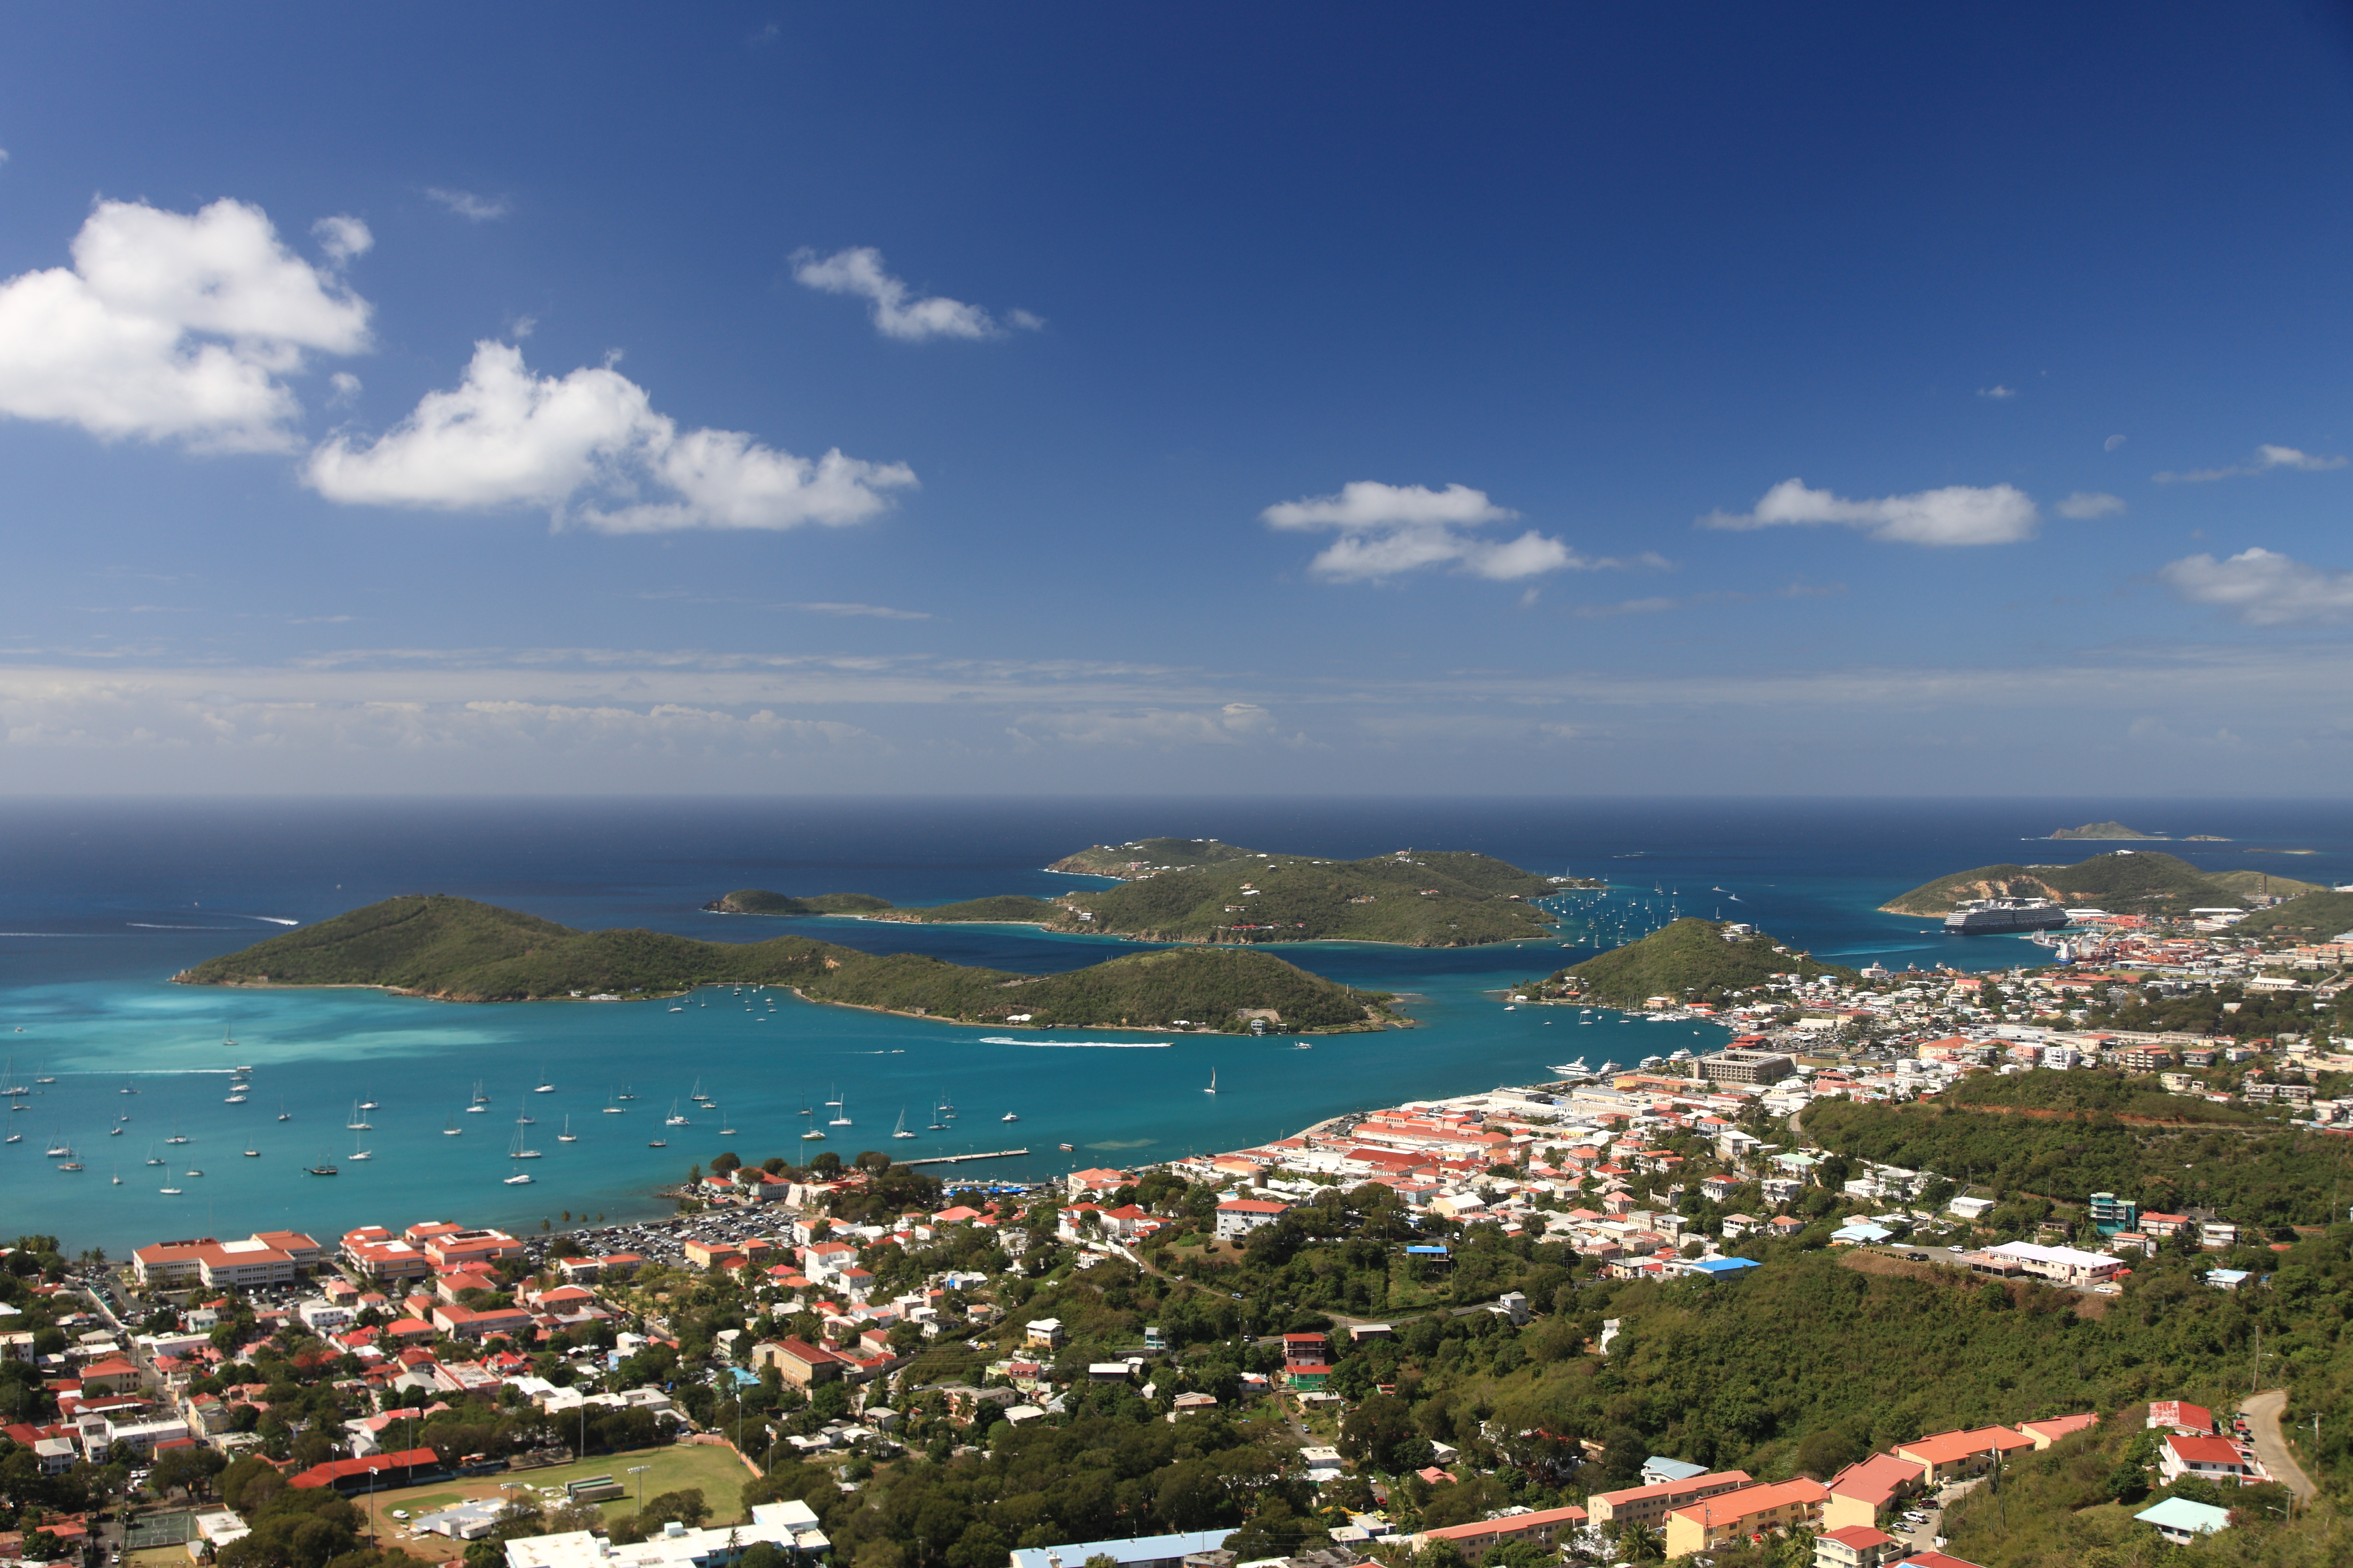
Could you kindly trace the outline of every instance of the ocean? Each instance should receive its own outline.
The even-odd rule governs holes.
[[[1746,920],[1836,962],[1997,968],[2042,956],[2012,938],[1957,939],[1874,907],[1932,876],[1991,861],[2073,862],[2115,845],[2021,842],[2063,826],[2118,816],[2147,832],[2227,835],[2232,843],[2154,845],[2213,870],[2246,866],[2320,882],[2353,882],[2353,809],[2339,802],[1528,800],[638,800],[32,801],[0,804],[0,1062],[26,1093],[0,1149],[0,1232],[58,1234],[70,1250],[291,1226],[327,1239],[356,1226],[438,1218],[523,1228],[664,1213],[654,1190],[725,1151],[748,1161],[879,1149],[902,1159],[1025,1147],[1026,1156],[936,1169],[952,1181],[1038,1180],[1071,1168],[1243,1146],[1347,1110],[1546,1078],[1549,1066],[1716,1047],[1722,1028],[1505,1007],[1496,993],[1679,913]],[[987,1043],[1020,1033],[895,1018],[719,988],[685,1002],[461,1005],[347,990],[260,992],[174,986],[169,976],[195,962],[395,893],[459,893],[581,927],[641,926],[721,941],[756,941],[790,924],[843,944],[1038,973],[1092,963],[1134,944],[1003,927],[926,928],[837,919],[784,921],[702,914],[700,904],[732,889],[871,892],[905,905],[1102,884],[1041,869],[1076,847],[1158,835],[1210,837],[1277,851],[1352,858],[1407,848],[1482,850],[1542,873],[1607,877],[1609,900],[1572,899],[1563,940],[1441,952],[1351,944],[1285,944],[1283,955],[1336,981],[1405,994],[1418,1029],[1338,1037],[1170,1037],[1164,1049]],[[236,1066],[253,1069],[245,1102],[225,1103]],[[77,1150],[83,1171],[59,1172],[56,1145]],[[798,1135],[841,1114],[822,1144]],[[510,1161],[518,1133],[542,1159]]]

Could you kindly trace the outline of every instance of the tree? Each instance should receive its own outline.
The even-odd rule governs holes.
[[[710,1165],[711,1173],[714,1177],[730,1175],[743,1166],[744,1162],[733,1152],[725,1152],[714,1158]]]

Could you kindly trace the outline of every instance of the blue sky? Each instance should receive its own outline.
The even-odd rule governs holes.
[[[14,791],[1018,791],[2319,794],[2338,789],[2353,742],[2347,324],[2353,27],[2325,7],[2263,5],[1968,8],[1183,6],[223,7],[18,6],[0,16],[0,789]]]

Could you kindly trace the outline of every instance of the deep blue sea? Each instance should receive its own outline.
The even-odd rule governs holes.
[[[292,1226],[322,1235],[432,1217],[536,1228],[543,1218],[660,1214],[653,1189],[726,1150],[746,1160],[880,1148],[899,1158],[1026,1146],[1029,1157],[944,1169],[954,1179],[1037,1179],[1072,1166],[1243,1146],[1345,1110],[1538,1079],[1556,1062],[1620,1060],[1720,1042],[1722,1030],[1605,1017],[1585,1027],[1556,1009],[1504,1011],[1495,990],[1591,953],[1551,942],[1443,952],[1342,944],[1284,947],[1293,962],[1345,983],[1409,994],[1419,1029],[1314,1039],[1176,1037],[1165,1050],[983,1044],[992,1031],[707,991],[679,1013],[668,1003],[463,1005],[347,991],[232,992],[170,984],[191,963],[396,892],[460,893],[582,927],[643,926],[722,941],[755,941],[793,924],[845,944],[1037,973],[1084,965],[1130,944],[1002,927],[923,928],[840,920],[783,922],[701,914],[701,903],[733,888],[871,892],[905,905],[1101,884],[1041,869],[1076,847],[1164,834],[1348,858],[1407,848],[1481,850],[1542,872],[1608,877],[1611,895],[1571,899],[1561,942],[1614,942],[1680,913],[1745,919],[1829,959],[1996,968],[2035,954],[2010,938],[1951,939],[1874,906],[1934,875],[1992,861],[2073,862],[2109,845],[2021,842],[2063,826],[2116,816],[2147,832],[2226,834],[2233,843],[2158,846],[2214,870],[2244,866],[2327,883],[2353,881],[2353,808],[2341,802],[1383,800],[692,800],[0,803],[0,1061],[28,1093],[0,1151],[0,1233],[56,1232],[73,1249]],[[802,1107],[840,1098],[853,1124],[804,1144]],[[527,1110],[535,1185],[506,1187],[516,1116]],[[254,1069],[246,1103],[224,1103],[236,1065]],[[64,1173],[43,1151],[63,1142],[86,1169]],[[959,1112],[947,1132],[926,1130],[942,1098]],[[322,1158],[341,1166],[333,1179],[301,1173]],[[372,1131],[346,1130],[363,1099]],[[889,1137],[902,1110],[917,1139]],[[674,1100],[691,1124],[662,1126]],[[478,1081],[490,1109],[467,1113]]]

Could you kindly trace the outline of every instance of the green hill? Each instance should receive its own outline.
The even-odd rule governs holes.
[[[2230,870],[2209,874],[2209,880],[2243,896],[2255,897],[2295,898],[2307,893],[2329,891],[2328,886],[2256,870]]]
[[[1638,1007],[1654,994],[1711,1003],[1756,986],[1774,973],[1830,974],[1851,980],[1859,978],[1854,969],[1823,963],[1788,949],[1765,932],[1726,935],[1725,923],[1684,917],[1640,940],[1557,972],[1538,984],[1542,990],[1617,1007]]]
[[[892,909],[875,917],[882,920],[920,923],[987,922],[1067,926],[1070,922],[1069,911],[1059,904],[1027,895],[997,895],[937,906]]]
[[[1060,872],[1116,878],[1122,880],[1174,869],[1192,869],[1235,860],[1269,858],[1263,854],[1210,839],[1155,837],[1116,845],[1095,845],[1053,862],[1047,869]]]
[[[2275,934],[2324,940],[2353,929],[2353,893],[2316,890],[2249,915],[2231,928],[2232,935]]]
[[[1883,904],[1883,912],[1940,919],[1962,900],[1988,898],[2046,898],[2068,904],[2094,904],[2116,913],[2180,914],[2194,907],[2217,907],[2242,902],[2236,892],[2174,855],[2149,851],[2116,851],[2068,866],[2007,864],[1981,867],[1936,879]]]
[[[2113,821],[2087,824],[2078,827],[2054,829],[2048,837],[2054,840],[2075,839],[2150,839],[2161,837],[2142,832]]]
[[[184,972],[174,979],[191,984],[375,986],[457,1001],[513,1001],[576,996],[670,994],[703,984],[782,984],[811,999],[988,1025],[1024,1014],[1034,1026],[1169,1027],[1175,1020],[1233,1033],[1249,1027],[1243,1009],[1270,1011],[1286,1030],[1372,1027],[1391,1021],[1386,994],[1355,992],[1267,954],[1219,949],[1134,954],[1063,974],[1039,976],[955,965],[916,955],[873,955],[795,934],[744,944],[709,942],[638,929],[586,932],[471,900],[435,895],[398,897],[288,932]]]
[[[1551,929],[1543,911],[1527,901],[1556,889],[1548,879],[1473,852],[1409,852],[1347,862],[1281,855],[1255,855],[1197,868],[1155,870],[1109,889],[1072,893],[1057,901],[1069,911],[1063,929],[1091,931],[1168,942],[1363,941],[1430,947],[1461,946],[1546,936]]]
[[[764,889],[747,889],[727,894],[701,907],[707,912],[771,916],[800,916],[881,911],[893,908],[889,900],[865,894],[839,893],[794,897]]]

